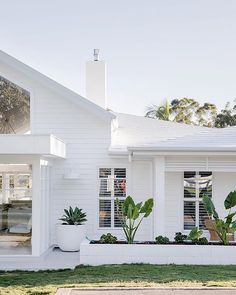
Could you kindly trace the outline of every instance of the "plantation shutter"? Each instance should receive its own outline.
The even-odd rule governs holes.
[[[184,230],[190,230],[195,227],[197,227],[201,229],[205,229],[204,221],[208,216],[206,211],[203,205],[202,200],[203,195],[206,193],[212,198],[212,172],[184,172]]]
[[[116,201],[117,197],[121,202],[125,199],[126,195],[126,168],[100,168],[99,171],[99,227],[107,228],[116,227],[121,227],[120,217],[117,208],[115,199]]]

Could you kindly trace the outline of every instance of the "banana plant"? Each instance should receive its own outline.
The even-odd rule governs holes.
[[[213,218],[215,223],[215,225],[214,229],[217,234],[224,245],[228,245],[229,243],[229,233],[233,234],[236,230],[236,220],[232,220],[236,214],[236,212],[231,213],[231,209],[236,206],[236,191],[233,191],[229,193],[224,202],[224,206],[226,210],[229,210],[227,216],[223,219],[219,218],[219,216],[216,210],[211,198],[206,194],[204,194],[203,199],[203,204],[209,216],[209,218]]]
[[[116,199],[116,208],[121,224],[127,240],[127,243],[131,244],[134,242],[134,238],[137,231],[140,225],[144,218],[147,218],[151,213],[153,208],[154,202],[155,201],[151,198],[145,201],[144,204],[141,202],[136,204],[131,196],[129,196],[123,201]]]

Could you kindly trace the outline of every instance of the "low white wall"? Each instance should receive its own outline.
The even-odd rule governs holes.
[[[206,265],[210,264],[217,265],[227,265],[236,264],[236,246],[225,246],[203,245],[139,245],[135,244],[131,245],[123,244],[92,244],[87,240],[82,242],[80,249],[80,264],[89,265],[119,264],[128,263],[139,263],[162,264],[175,264]]]

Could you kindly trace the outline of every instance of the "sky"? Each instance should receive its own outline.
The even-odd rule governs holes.
[[[185,97],[194,98],[202,102],[213,102],[221,109],[227,101],[233,101],[236,97],[236,0],[49,0],[0,0],[0,49],[20,60],[60,83],[84,96],[85,92],[85,61],[92,59],[93,49],[99,47],[101,59],[106,60],[107,64],[108,106],[114,111],[141,115],[145,113],[146,107],[155,104],[161,104],[164,100]]]

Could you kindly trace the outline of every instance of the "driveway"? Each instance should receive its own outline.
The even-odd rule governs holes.
[[[151,289],[93,289],[89,290],[83,289],[59,289],[55,295],[236,295],[236,288],[229,288],[231,289],[223,288],[203,288],[199,289],[195,288],[164,288],[166,289],[158,288],[158,289],[155,288]]]

